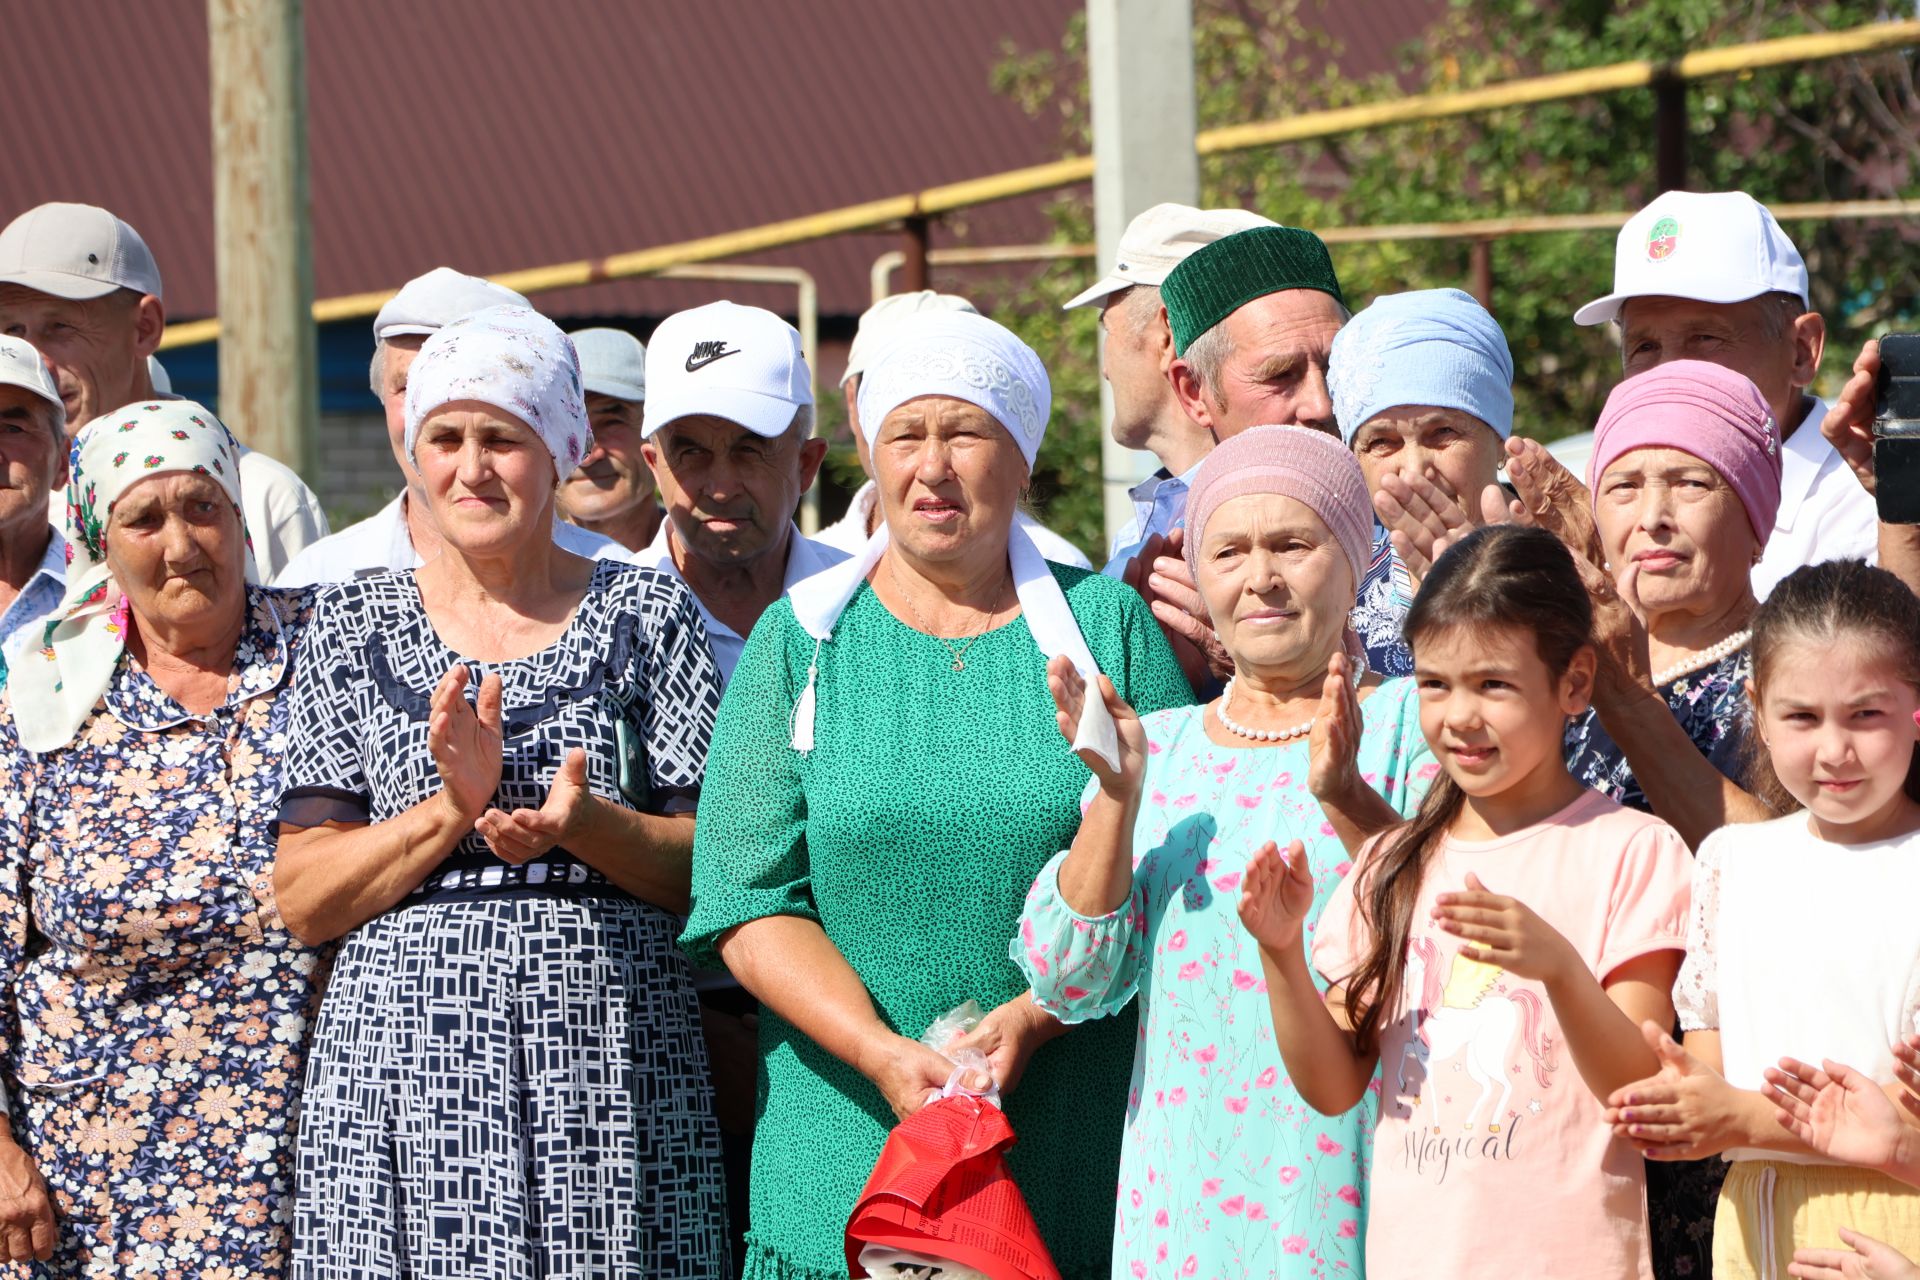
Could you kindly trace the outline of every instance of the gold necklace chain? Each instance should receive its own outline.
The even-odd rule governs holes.
[[[915,605],[911,595],[899,577],[893,559],[888,557],[888,569],[896,590],[900,593],[910,612],[922,631],[941,643],[953,657],[951,671],[958,673],[965,671],[964,654],[984,633],[998,612],[996,595],[996,607],[985,615],[976,629],[964,638],[957,649],[948,638],[941,636],[921,614]]]

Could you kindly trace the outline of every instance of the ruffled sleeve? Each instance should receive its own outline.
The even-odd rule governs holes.
[[[1115,912],[1099,917],[1083,916],[1066,904],[1059,891],[1058,872],[1068,853],[1062,851],[1041,870],[1028,894],[1009,956],[1028,978],[1035,1003],[1065,1023],[1078,1023],[1118,1013],[1136,995],[1145,939],[1145,896],[1137,875],[1128,898]]]
[[[1685,957],[1677,976],[1672,999],[1683,1031],[1718,1031],[1716,933],[1723,832],[1715,832],[1702,843],[1694,859],[1690,910]]]
[[[778,914],[820,922],[812,893],[811,866],[806,839],[807,805],[800,755],[790,746],[790,717],[797,693],[788,654],[789,643],[813,648],[794,618],[789,601],[782,599],[769,608],[748,638],[719,710],[695,833],[691,913],[679,944],[696,967],[722,968],[717,945],[722,934],[739,925]]]

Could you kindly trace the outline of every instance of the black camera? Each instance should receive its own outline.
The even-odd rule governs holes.
[[[1881,367],[1876,383],[1876,404],[1874,424],[1874,462],[1879,520],[1888,524],[1920,525],[1920,333],[1888,334],[1879,340]]]

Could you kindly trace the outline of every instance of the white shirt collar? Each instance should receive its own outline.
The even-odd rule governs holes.
[[[783,593],[803,581],[847,558],[845,554],[807,538],[794,526],[790,525],[787,557],[783,578]],[[647,547],[635,554],[636,564],[671,574],[689,588],[710,631],[718,629],[730,636],[736,634],[713,617],[674,562],[669,541],[672,522],[669,516],[662,520],[654,538]]]
[[[1783,443],[1781,455],[1781,499],[1775,526],[1776,530],[1791,530],[1798,511],[1810,495],[1820,474],[1838,454],[1819,428],[1829,408],[1825,401],[1817,397],[1808,397],[1811,403],[1798,428]]]

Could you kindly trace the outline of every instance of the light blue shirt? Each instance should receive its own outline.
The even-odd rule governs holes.
[[[54,612],[64,595],[67,563],[67,543],[60,531],[50,528],[47,548],[37,569],[13,601],[0,615],[0,689],[5,686],[11,656],[17,648],[31,642],[33,625]]]
[[[1103,572],[1107,576],[1121,578],[1127,564],[1155,534],[1163,535],[1183,525],[1185,508],[1190,487],[1202,464],[1197,462],[1188,471],[1174,477],[1163,467],[1128,491],[1134,507],[1134,518],[1117,533],[1110,547],[1110,559]]]

